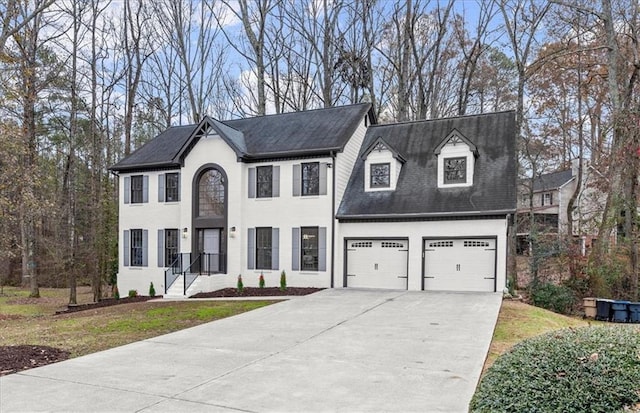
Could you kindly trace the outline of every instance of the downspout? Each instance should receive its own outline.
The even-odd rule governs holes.
[[[335,211],[336,197],[336,153],[333,151],[331,151],[330,155],[332,159],[332,208],[331,215],[332,219],[331,230],[331,259],[330,282],[330,288],[334,288],[335,254],[335,232],[336,226],[335,224],[336,220],[335,216],[336,210]]]

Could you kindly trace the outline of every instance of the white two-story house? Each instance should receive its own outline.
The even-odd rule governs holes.
[[[289,286],[501,291],[506,284],[506,232],[516,204],[514,115],[510,112],[388,125],[376,125],[368,103],[347,106],[226,121],[204,118],[199,124],[169,128],[111,168],[119,177],[120,186],[118,288],[123,294],[132,289],[146,295],[150,283],[166,295],[187,295],[236,285],[237,275],[242,275],[246,286],[257,286],[261,273],[269,286],[279,286],[280,272],[285,271]]]

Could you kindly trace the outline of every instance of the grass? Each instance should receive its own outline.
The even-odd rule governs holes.
[[[4,296],[0,296],[0,344],[5,345],[18,345],[22,344],[45,345],[69,351],[72,357],[76,357],[183,329],[207,322],[238,314],[268,305],[275,301],[215,301],[147,302],[131,303],[59,315],[54,315],[56,311],[65,308],[68,298],[68,289],[41,289],[41,299],[28,299],[28,291],[16,288],[5,287]],[[92,299],[90,290],[84,287],[78,291],[78,303],[90,303]]]
[[[500,312],[487,359],[484,368],[485,370],[491,366],[497,357],[509,350],[514,345],[523,340],[550,331],[564,328],[584,326],[595,323],[600,324],[591,320],[586,320],[562,315],[540,308],[522,303],[518,301],[504,300]]]

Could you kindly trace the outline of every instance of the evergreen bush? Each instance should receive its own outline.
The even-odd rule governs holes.
[[[138,295],[137,290],[133,290],[133,289],[128,291],[128,297],[133,298],[133,297],[137,297]]]
[[[149,292],[149,296],[151,297],[155,297],[156,293],[153,283],[153,282],[150,283]]]
[[[284,270],[281,272],[280,281],[280,289],[281,291],[285,291],[287,287],[286,274]]]
[[[615,325],[559,330],[526,340],[516,345],[513,349],[499,357],[482,379],[470,404],[470,412],[568,412],[620,412],[638,407],[640,400],[640,329],[636,327]]]
[[[265,282],[263,274],[261,272],[259,279],[259,288],[261,289],[265,287]]]
[[[119,292],[117,285],[115,285],[115,287],[113,297],[116,299],[120,299],[120,295]]]
[[[239,274],[237,281],[237,290],[240,295],[243,291],[244,287],[241,274],[240,276]]]
[[[536,306],[541,307],[556,312],[564,314],[570,314],[577,300],[574,291],[563,285],[558,285],[548,282],[537,282],[532,284],[530,291],[532,303]]]

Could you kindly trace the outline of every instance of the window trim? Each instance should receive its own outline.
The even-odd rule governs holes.
[[[197,191],[196,196],[196,217],[201,218],[217,218],[226,216],[226,205],[227,197],[226,184],[227,186],[226,176],[222,171],[216,168],[207,168],[200,173],[197,177],[196,186]],[[201,187],[201,182],[207,174],[211,172],[214,172],[218,174],[220,179],[218,193],[222,193],[222,200],[218,199],[215,205],[222,209],[221,214],[203,214],[202,208],[203,204],[202,203],[203,191]]]
[[[144,203],[144,175],[132,175],[130,178],[130,203],[135,204]],[[136,184],[136,183],[139,183],[139,189]]]
[[[143,229],[130,229],[130,243],[129,247],[130,251],[130,259],[129,266],[134,267],[144,267],[144,254],[143,233]],[[139,241],[139,245],[138,247],[134,241]]]
[[[542,206],[549,206],[553,205],[553,193],[551,192],[545,192],[542,194],[541,205]],[[546,201],[547,195],[548,197],[548,204]]]
[[[274,169],[273,165],[265,165],[263,166],[256,166],[256,190],[255,194],[256,198],[273,198],[273,179]],[[268,187],[268,194],[262,195],[261,192],[261,184]],[[261,181],[260,176],[261,178],[260,170],[265,171],[264,177],[268,177],[268,180]],[[268,173],[265,172],[268,171]]]
[[[320,196],[320,162],[308,162],[306,163],[301,163],[300,171],[300,196]],[[305,178],[305,168],[314,165],[315,165],[316,169],[316,176],[311,178]],[[306,187],[305,182],[313,182],[314,180],[316,184],[312,187],[316,190],[310,192],[308,184]]]
[[[300,271],[319,271],[319,253],[320,247],[319,243],[320,229],[316,226],[311,227],[300,227]],[[315,248],[305,248],[305,231],[310,231],[311,233],[310,235],[315,235]],[[305,263],[304,256],[311,256],[314,264],[312,267],[305,267]],[[312,254],[306,254],[304,253],[311,250]],[[314,230],[316,234],[313,234]],[[315,251],[315,254],[312,252]],[[312,258],[315,257],[315,260]]]
[[[164,266],[166,267],[170,266],[180,253],[179,249],[180,247],[180,241],[179,236],[180,238],[179,230],[171,228],[164,230]],[[175,244],[171,249],[169,246],[170,234],[175,234]],[[169,252],[175,249],[175,254],[170,257]]]
[[[164,202],[178,202],[180,199],[179,186],[180,188],[179,182],[180,176],[179,172],[172,172],[164,174],[165,185],[164,186],[165,195],[164,193]],[[170,177],[175,177],[175,186],[169,187]],[[169,199],[170,190],[171,192],[175,192],[175,199]]]
[[[448,185],[467,184],[468,181],[467,176],[467,156],[455,156],[453,157],[447,157],[443,158],[443,184]],[[451,161],[462,161],[462,165],[457,169],[453,169],[449,170],[446,163]],[[448,179],[448,172],[462,172],[463,177],[454,179]]]
[[[370,163],[369,166],[370,178],[369,187],[373,189],[386,188],[391,188],[391,162],[380,162],[378,163]],[[373,172],[375,167],[386,167],[386,183],[379,184],[374,182],[374,174]]]
[[[255,227],[255,269],[266,270],[272,270],[273,258],[272,254],[273,250],[273,227]],[[266,241],[268,238],[268,243],[262,244],[261,241]],[[268,256],[268,262],[264,261]],[[264,236],[260,236],[262,232]]]

